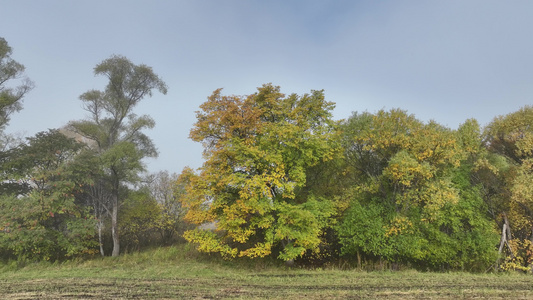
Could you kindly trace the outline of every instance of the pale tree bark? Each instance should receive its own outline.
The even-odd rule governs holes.
[[[120,183],[117,175],[114,171],[113,187],[112,192],[112,203],[111,222],[111,226],[113,245],[112,256],[114,257],[119,256],[120,252],[120,241],[118,221],[119,203],[119,189]]]
[[[111,216],[111,209],[110,211],[111,203],[109,194],[105,188],[104,184],[101,179],[89,186],[88,193],[88,201],[87,205],[92,207],[93,212],[94,216],[97,221],[96,225],[97,229],[98,236],[99,248],[101,256],[105,256],[105,253],[103,245],[103,233],[105,221],[106,216]]]
[[[118,229],[118,198],[115,194],[113,197],[113,205],[111,219],[112,235],[113,245],[112,256],[117,257],[115,256],[119,256],[120,252],[120,241]]]
[[[507,225],[505,222],[502,227],[501,239],[499,248],[498,252],[501,256],[501,254],[503,250],[504,245],[507,244]]]
[[[97,226],[98,233],[99,247],[101,256],[103,257],[105,256],[105,252],[104,252],[102,236],[103,226],[103,221],[100,219],[98,219]]]
[[[513,257],[514,259],[514,254],[512,249],[509,244],[509,239],[511,239],[511,233],[508,219],[506,215],[506,214],[503,215],[504,219],[504,223],[502,227],[502,230],[500,244],[498,252],[499,253],[499,257],[497,263],[498,266],[504,246],[506,245],[510,253],[512,259]]]

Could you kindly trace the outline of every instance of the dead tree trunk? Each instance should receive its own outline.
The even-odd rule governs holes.
[[[498,252],[501,255],[504,245],[507,244],[507,224],[504,223],[502,227],[502,230],[500,244]]]

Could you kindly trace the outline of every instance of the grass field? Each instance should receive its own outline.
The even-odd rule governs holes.
[[[263,262],[259,263],[225,262],[200,256],[183,247],[172,248],[164,248],[126,255],[116,258],[95,259],[52,264],[48,263],[31,264],[21,267],[15,262],[0,267],[0,294],[2,299],[234,299],[337,299],[444,299],[448,298],[471,299],[533,299],[533,276],[503,273],[496,274],[442,273],[428,273],[412,271],[386,272],[368,272],[353,270],[320,269],[316,270],[290,269]]]

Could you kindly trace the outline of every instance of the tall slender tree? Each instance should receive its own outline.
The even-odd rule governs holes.
[[[155,123],[153,119],[147,115],[138,116],[133,111],[134,107],[144,98],[152,96],[153,89],[166,95],[167,85],[153,72],[152,68],[143,64],[135,65],[125,57],[115,55],[105,60],[96,66],[94,70],[95,75],[102,75],[108,78],[109,82],[104,90],[91,90],[79,96],[84,104],[84,109],[89,112],[89,118],[85,120],[72,122],[70,124],[73,130],[84,137],[93,141],[95,152],[99,158],[107,184],[106,188],[111,199],[111,204],[106,206],[111,219],[111,228],[113,243],[112,256],[118,256],[120,251],[120,242],[118,228],[118,213],[121,200],[121,190],[124,184],[138,181],[138,173],[145,169],[141,161],[145,157],[154,157],[158,155],[152,140],[141,130],[154,127]]]

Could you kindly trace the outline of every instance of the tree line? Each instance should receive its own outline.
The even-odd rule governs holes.
[[[228,259],[239,257],[272,257],[291,263],[328,263],[341,260],[360,265],[376,264],[403,265],[424,270],[512,270],[533,271],[533,107],[527,106],[515,112],[497,117],[483,128],[473,119],[467,120],[455,130],[432,121],[424,122],[400,108],[375,112],[355,112],[345,120],[334,120],[331,114],[336,104],[325,100],[324,91],[285,95],[278,86],[264,84],[254,94],[242,96],[224,95],[219,88],[201,105],[189,137],[204,146],[204,164],[197,170],[186,168],[179,174],[146,174],[143,158],[157,156],[155,145],[143,131],[155,125],[154,119],[133,113],[135,106],[156,91],[166,94],[167,86],[148,66],[134,64],[123,56],[113,56],[96,65],[94,73],[108,78],[105,89],[85,92],[79,97],[90,118],[71,122],[62,129],[44,131],[22,142],[3,134],[1,152],[0,253],[4,259],[60,259],[88,255],[118,255],[124,251],[152,245],[167,245],[185,240],[202,252],[217,253]],[[25,67],[11,59],[11,48],[0,38],[0,113],[4,130],[11,114],[21,109],[21,101],[34,85],[29,79],[21,79]]]

